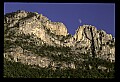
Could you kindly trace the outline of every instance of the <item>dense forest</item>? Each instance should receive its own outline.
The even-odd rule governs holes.
[[[19,62],[15,62],[7,61],[8,60],[4,59],[4,77],[7,78],[114,78],[114,74],[115,72],[113,66],[114,68],[114,63],[110,63],[106,62],[104,64],[101,60],[101,63],[99,60],[95,60],[100,62],[97,64],[102,64],[112,69],[111,70],[110,72],[107,72],[107,70],[104,71],[96,69],[96,67],[95,67],[92,69],[86,69],[88,68],[84,69],[79,68],[75,69],[69,69],[63,70],[58,68],[55,70],[53,70],[49,68],[40,68],[36,66],[31,66],[22,64]],[[84,62],[83,64],[85,67],[85,63],[87,65],[88,62]]]

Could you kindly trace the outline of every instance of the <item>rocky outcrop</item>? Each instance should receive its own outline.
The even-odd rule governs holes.
[[[107,34],[105,31],[101,30],[97,30],[96,27],[89,25],[84,25],[80,27],[79,27],[75,35],[74,34],[74,38],[75,38],[77,42],[76,43],[76,48],[78,48],[82,50],[79,52],[84,53],[86,54],[90,49],[90,52],[93,56],[108,60],[112,61],[110,62],[115,61],[115,41],[114,36],[113,38],[111,34]]]
[[[54,34],[54,36],[56,36],[60,35],[64,36],[68,35],[67,29],[63,23],[56,22],[52,22],[46,17],[41,14],[39,16],[39,14],[35,12],[35,13],[24,11],[22,10],[21,12],[19,9],[19,11],[8,14],[7,13],[4,17],[4,26],[9,27],[11,30],[13,26],[16,30],[17,28],[17,32],[16,36],[18,36],[22,34],[26,34],[24,35],[31,34],[29,35],[33,34],[40,38],[41,39],[46,43],[50,45],[52,45],[54,44],[53,42],[54,39],[56,43],[55,44],[57,44],[57,42],[59,46],[60,45],[58,40],[55,40],[54,37],[53,37],[49,34]],[[49,38],[53,38],[52,40]]]
[[[80,26],[77,30],[74,36],[74,37],[76,41],[80,41],[83,37],[83,35],[82,35],[84,30],[84,26]]]
[[[46,28],[48,29],[53,33],[57,35],[64,35],[64,36],[68,35],[67,29],[66,28],[64,24],[63,23],[55,22],[51,23],[53,22],[50,23],[48,21],[46,24]]]
[[[42,67],[42,68],[46,67],[50,67],[54,69],[61,68],[61,69],[68,68],[75,69],[76,67],[75,61],[82,62],[87,60],[81,57],[82,55],[80,54],[89,54],[89,57],[98,58],[106,60],[111,62],[115,62],[115,39],[111,34],[107,34],[105,31],[101,30],[97,30],[96,26],[88,25],[79,26],[77,30],[76,31],[75,35],[70,35],[67,30],[66,26],[62,23],[58,22],[52,22],[46,17],[41,14],[24,11],[19,10],[19,11],[11,13],[6,14],[4,17],[4,44],[5,50],[4,54],[4,58],[8,59],[9,61],[20,62],[24,64],[32,65],[36,65]],[[54,61],[48,56],[55,55],[53,54],[60,56],[60,58],[62,58],[61,54],[64,53],[65,56],[63,57],[67,57],[64,59],[71,59],[72,62],[69,63],[64,61]],[[40,48],[44,46],[48,46],[60,47],[62,47],[58,50],[62,52],[54,52],[49,49],[48,50],[45,48],[43,49],[46,49],[46,54],[45,51]],[[63,47],[68,47],[72,50],[66,50],[60,49]],[[18,47],[14,47],[11,45],[14,45]],[[89,66],[90,69],[93,67]],[[101,69],[103,68],[98,67]],[[41,55],[39,53],[43,54]],[[43,56],[44,54],[44,57],[42,57]]]
[[[60,69],[64,69],[68,68],[75,69],[75,64],[73,63],[62,62],[54,61],[51,59],[47,57],[43,57],[39,56],[36,54],[30,51],[26,50],[24,51],[22,48],[18,46],[19,47],[8,49],[10,50],[6,53],[4,53],[4,56],[7,60],[15,62],[20,62],[27,65],[33,65],[38,66],[42,68],[45,68],[50,67],[54,70],[58,68]]]

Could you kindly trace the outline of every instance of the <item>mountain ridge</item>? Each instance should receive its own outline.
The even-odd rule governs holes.
[[[22,10],[18,10],[18,11],[4,15],[4,58],[8,60],[8,61],[17,62],[21,62],[22,64],[29,65],[38,66],[42,68],[51,68],[52,70],[56,70],[57,68],[64,69],[70,68],[71,69],[75,69],[80,67],[83,69],[86,67],[82,66],[84,67],[78,66],[82,64],[81,62],[91,61],[91,58],[95,59],[102,60],[113,63],[115,62],[115,39],[111,34],[107,34],[105,31],[101,30],[97,30],[96,26],[88,25],[79,26],[74,35],[69,34],[66,27],[63,23],[59,22],[52,22],[46,17],[41,14],[39,14],[36,12],[33,13]],[[104,68],[109,70],[108,68],[100,65],[99,66],[98,64],[97,69],[101,69],[103,70]],[[89,68],[90,70],[93,66],[89,64]]]

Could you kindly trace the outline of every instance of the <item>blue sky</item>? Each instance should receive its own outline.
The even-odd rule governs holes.
[[[109,34],[113,34],[111,35],[115,36],[115,4],[113,3],[21,3],[15,2],[17,3],[6,2],[8,3],[4,3],[4,14],[6,13],[10,13],[19,10],[24,10],[32,12],[39,12],[37,13],[42,14],[47,17],[52,21],[57,22],[63,22],[66,26],[70,34],[74,35],[76,29],[80,26],[85,24],[89,24],[94,26],[99,30],[101,29],[105,31]]]

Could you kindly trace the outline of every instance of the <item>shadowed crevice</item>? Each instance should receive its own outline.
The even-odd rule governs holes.
[[[95,50],[94,39],[93,35],[92,28],[90,28],[91,36],[92,36],[91,45],[92,55],[94,59],[95,57]]]

